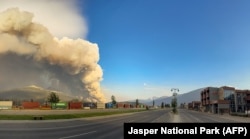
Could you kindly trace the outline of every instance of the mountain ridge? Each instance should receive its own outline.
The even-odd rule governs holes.
[[[73,96],[68,95],[62,92],[57,91],[53,90],[44,89],[44,88],[34,85],[28,85],[30,86],[26,86],[18,88],[11,89],[5,90],[0,91],[0,100],[8,100],[25,101],[37,101],[43,103],[46,101],[50,93],[53,92],[57,93],[61,101],[69,101],[75,99],[75,97]]]
[[[183,103],[187,104],[193,101],[200,101],[200,92],[206,87],[204,87],[190,91],[186,93],[181,94],[177,94],[176,99],[177,97],[177,103],[179,106],[182,102]],[[158,97],[155,99],[154,100],[155,105],[160,106],[161,106],[162,102],[165,104],[171,104],[172,98],[174,97],[170,96],[160,96],[162,97]],[[150,106],[151,105],[153,105],[153,99],[141,99],[143,100],[139,100],[139,102]]]

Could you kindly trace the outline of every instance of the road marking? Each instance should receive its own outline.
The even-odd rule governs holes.
[[[95,122],[97,123],[87,123],[76,125],[68,126],[54,127],[36,128],[29,129],[25,128],[19,129],[7,129],[5,128],[7,127],[3,128],[0,127],[1,132],[2,131],[23,131],[38,130],[55,130],[60,129],[75,128],[84,126],[93,125],[97,125],[97,124],[110,122],[119,121],[123,119],[125,119],[128,117],[124,117],[121,119],[117,119],[113,120],[115,119],[111,119]]]
[[[135,121],[136,120],[129,120],[126,122],[125,120],[125,123],[131,123]]]
[[[72,138],[84,135],[96,132],[97,131],[93,131],[85,133],[69,136],[60,138],[58,139],[65,139]]]
[[[156,122],[161,121],[159,120],[163,117],[161,116],[157,118],[152,121],[152,122]]]
[[[132,113],[127,116],[123,117],[124,116],[120,117],[115,117],[115,121],[114,119],[105,119],[104,117],[102,121],[98,121],[94,123],[87,123],[76,125],[68,126],[54,127],[50,127],[34,128],[23,128],[19,129],[19,128],[17,129],[10,128],[12,129],[8,128],[4,127],[5,128],[0,127],[0,130],[3,131],[25,131],[42,130],[56,130],[61,129],[74,128],[90,125],[96,125],[102,123],[112,122],[117,121],[123,121],[123,119],[133,118],[134,114],[135,114],[137,113]],[[47,121],[49,122],[43,121],[39,121],[38,123],[44,122],[48,123],[59,122],[63,122],[59,120],[60,121]],[[71,120],[74,121],[81,120],[94,121],[90,119],[90,120],[82,118],[78,119]],[[1,119],[0,121],[0,125],[2,123]],[[144,116],[142,118],[146,117],[148,116]],[[67,120],[64,122],[68,122]],[[31,123],[34,122],[33,120]],[[97,119],[100,120],[102,119]],[[7,121],[6,123],[8,123]],[[131,120],[130,121],[131,123]]]

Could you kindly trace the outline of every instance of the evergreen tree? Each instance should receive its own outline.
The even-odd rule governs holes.
[[[60,101],[59,97],[55,92],[51,92],[49,96],[48,97],[48,102],[53,103],[58,103]]]
[[[137,99],[136,99],[136,106],[137,108],[139,104],[139,100]]]
[[[116,105],[117,101],[116,103],[116,99],[114,95],[112,95],[111,98],[112,104],[115,105]]]
[[[161,108],[164,108],[164,102],[161,103]]]

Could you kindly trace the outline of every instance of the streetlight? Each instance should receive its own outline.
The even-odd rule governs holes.
[[[176,97],[177,95],[176,91],[177,92],[179,92],[179,89],[177,88],[173,88],[172,87],[171,92],[173,92],[173,96]]]
[[[173,98],[171,104],[173,108],[173,112],[176,113],[177,111],[176,106],[177,108],[177,100],[176,95],[177,97],[177,92],[179,92],[179,89],[177,88],[173,88],[172,87],[171,92],[173,92]]]

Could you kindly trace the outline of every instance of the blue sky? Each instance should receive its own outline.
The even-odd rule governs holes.
[[[172,95],[171,88],[178,88],[180,94],[204,87],[211,86],[218,87],[226,85],[233,86],[240,89],[250,89],[250,14],[250,0],[138,0],[77,0],[73,1],[63,0],[50,0],[34,1],[30,0],[14,1],[2,0],[0,6],[1,10],[11,7],[16,6],[34,13],[34,21],[42,24],[48,28],[54,36],[58,37],[67,36],[74,39],[79,38],[98,44],[100,58],[99,63],[103,70],[103,79],[101,83],[102,90],[108,100],[114,95],[118,101],[141,99]]]
[[[130,0],[85,0],[81,2],[82,14],[87,19],[88,29],[87,40],[98,44],[100,53],[100,60],[99,62],[103,69],[104,76],[101,84],[105,91],[116,96],[120,99],[151,98],[155,96],[172,95],[171,88],[179,88],[179,93],[185,93],[202,87],[230,85],[240,89],[250,89],[250,18],[250,1],[244,0],[234,1],[236,0]]]

